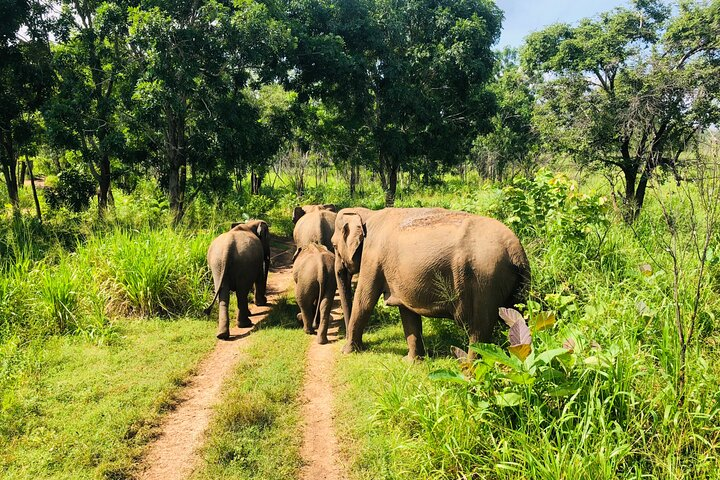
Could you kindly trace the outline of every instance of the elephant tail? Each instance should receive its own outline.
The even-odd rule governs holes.
[[[228,254],[226,254],[223,259],[222,266],[221,264],[220,280],[215,286],[215,294],[212,301],[208,307],[203,310],[205,315],[210,315],[213,307],[219,295],[220,290],[222,285],[225,280],[225,276],[227,268],[228,258]]]
[[[531,282],[531,272],[529,262],[525,252],[521,245],[518,244],[516,248],[511,249],[510,254],[511,261],[516,271],[517,277],[517,282],[511,296],[511,303],[507,307],[511,307],[517,304],[525,304],[527,303]]]

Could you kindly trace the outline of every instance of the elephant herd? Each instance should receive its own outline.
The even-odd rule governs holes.
[[[345,322],[347,341],[342,352],[347,353],[363,349],[362,336],[379,297],[383,294],[386,306],[398,306],[408,348],[408,359],[424,356],[421,316],[453,319],[466,328],[471,343],[490,341],[498,319],[498,309],[525,302],[530,282],[530,267],[523,247],[513,232],[499,221],[463,212],[436,208],[387,208],[380,210],[361,208],[346,208],[337,212],[334,205],[310,205],[296,208],[293,212],[295,251],[293,264],[296,298],[305,332],[317,335],[318,343],[327,343],[327,332],[334,295],[338,289]],[[238,303],[237,321],[239,326],[253,325],[248,318],[247,295],[255,285],[255,304],[266,304],[265,291],[269,262],[268,224],[258,219],[243,224],[233,224],[232,229],[216,238],[208,250],[208,263],[212,272],[220,307],[217,338],[226,339],[230,336],[227,306],[231,290],[236,292]],[[357,284],[353,295],[351,280],[357,273]]]

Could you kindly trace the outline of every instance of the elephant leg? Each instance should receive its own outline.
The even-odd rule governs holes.
[[[318,344],[327,344],[328,340],[327,335],[331,314],[333,299],[325,297],[326,298],[320,299],[320,305],[318,311],[320,319],[318,334],[317,340]]]
[[[300,317],[302,318],[303,328],[304,332],[308,334],[315,334],[312,324],[315,313],[315,304],[312,300],[308,300],[308,297],[313,298],[306,292],[296,293],[296,299],[301,312],[300,313]]]
[[[248,305],[247,292],[243,295],[241,291],[237,291],[236,295],[238,307],[237,314],[237,326],[241,328],[248,328],[253,326],[253,324],[249,317],[250,313]]]
[[[425,351],[422,333],[422,325],[421,316],[401,305],[399,309],[406,339],[408,346],[408,354],[405,358],[410,361],[414,361],[420,357],[425,357]]]
[[[494,329],[497,324],[497,308],[492,304],[493,308],[488,308],[478,305],[476,311],[474,318],[469,319],[464,324],[469,326],[469,341],[470,345],[477,343],[491,343]],[[468,360],[474,360],[477,354],[472,350],[468,348]]]
[[[218,294],[219,304],[219,314],[218,327],[216,335],[217,339],[226,340],[229,338],[229,321],[228,310],[230,294],[229,288],[223,285],[220,285],[220,289]]]
[[[364,349],[362,337],[373,310],[380,296],[382,283],[375,272],[368,273],[364,276],[361,273],[353,301],[350,320],[348,326],[347,337],[348,339],[342,351],[344,353],[349,353]]]
[[[267,304],[266,290],[267,282],[267,271],[260,273],[255,283],[254,302],[256,306],[266,306]]]

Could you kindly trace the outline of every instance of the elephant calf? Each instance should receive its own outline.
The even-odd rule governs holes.
[[[249,327],[253,325],[249,318],[249,312],[247,296],[252,286],[255,285],[255,305],[266,306],[266,286],[270,260],[270,246],[268,226],[266,222],[259,220],[251,220],[244,224],[240,223],[233,224],[232,229],[214,239],[209,248],[207,255],[208,264],[212,272],[216,294],[212,302],[204,313],[209,314],[216,299],[219,299],[219,316],[217,338],[224,340],[229,339],[229,326],[228,307],[230,291],[236,292],[238,306],[237,323],[238,327]]]
[[[293,237],[296,247],[300,248],[311,243],[317,243],[326,247],[333,254],[334,250],[331,239],[334,232],[334,228],[336,219],[336,207],[330,203],[323,205],[309,205],[295,208],[293,214],[293,222],[295,225],[293,233]]]
[[[295,283],[296,299],[301,311],[299,318],[303,321],[304,331],[309,334],[314,334],[317,328],[317,340],[320,345],[328,342],[327,334],[332,306],[336,289],[336,280],[334,270],[334,256],[325,246],[312,243],[301,247],[296,251],[293,267],[293,276]]]

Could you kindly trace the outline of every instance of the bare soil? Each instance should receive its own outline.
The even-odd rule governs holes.
[[[336,299],[332,322],[328,334],[330,344],[320,345],[313,341],[309,349],[306,366],[305,385],[302,393],[304,428],[303,442],[301,453],[304,463],[300,476],[300,480],[346,480],[345,468],[341,463],[341,456],[336,435],[335,437],[333,412],[334,396],[331,382],[333,369],[338,353],[338,332],[342,316],[338,299]]]
[[[187,478],[193,471],[199,460],[198,452],[204,441],[204,435],[209,425],[213,412],[213,407],[219,399],[224,380],[231,375],[241,356],[241,348],[248,336],[254,331],[255,327],[245,328],[232,327],[230,341],[218,341],[210,355],[198,365],[197,374],[190,379],[186,388],[181,392],[177,407],[165,417],[160,427],[160,434],[148,448],[139,468],[138,480],[177,480]],[[273,256],[273,267],[269,275],[267,290],[269,307],[251,307],[252,320],[256,325],[265,318],[276,300],[287,291],[292,282],[292,249],[288,243],[282,243]]]

